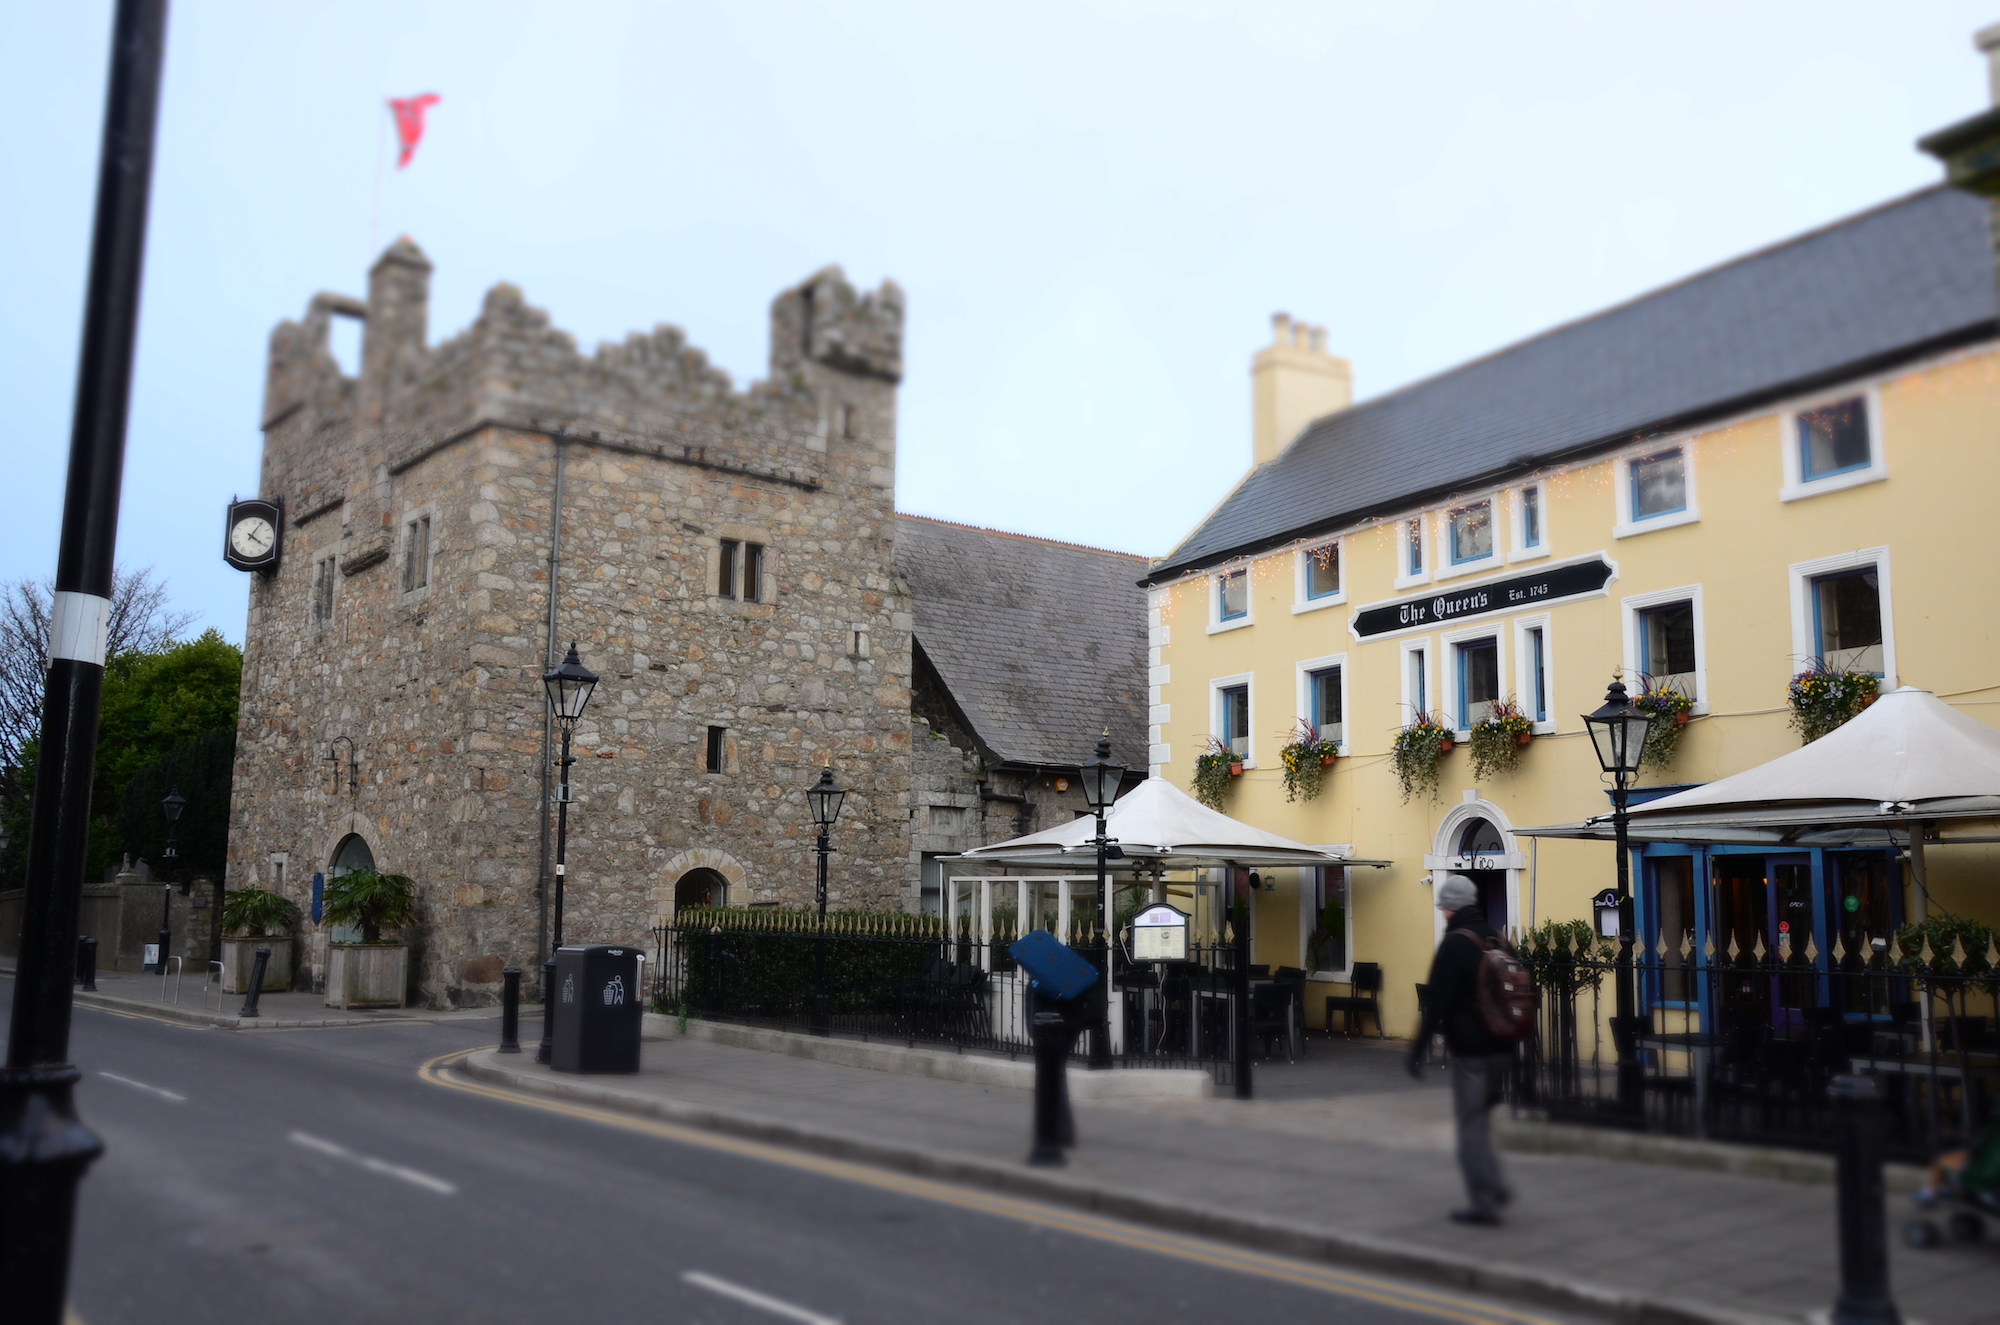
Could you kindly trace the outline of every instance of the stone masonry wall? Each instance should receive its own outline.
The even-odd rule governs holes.
[[[583,356],[510,286],[495,287],[472,328],[435,349],[424,344],[429,262],[405,240],[376,263],[367,304],[319,295],[303,323],[283,323],[272,336],[263,494],[284,497],[290,517],[281,569],[251,586],[228,886],[276,881],[301,904],[351,835],[362,838],[379,868],[415,877],[422,899],[412,964],[419,998],[476,1005],[495,998],[502,965],[535,963],[544,876],[544,707],[558,454],[562,487],[554,598],[555,658],[572,639],[601,682],[574,739],[564,940],[635,942],[672,909],[674,883],[697,867],[723,874],[732,903],[804,905],[813,879],[804,791],[825,762],[849,788],[831,884],[836,907],[895,907],[910,902],[910,607],[893,571],[895,388],[900,375],[901,296],[892,284],[863,297],[830,268],[773,302],[771,378],[739,393],[670,327]],[[718,546],[724,538],[768,547],[762,602],[718,594]],[[366,312],[362,373],[345,380],[325,346],[327,316]],[[705,768],[710,726],[726,730],[721,771]],[[428,557],[412,568],[412,525],[428,520]],[[325,933],[307,935],[306,970]],[[359,771],[349,789],[348,741]]]

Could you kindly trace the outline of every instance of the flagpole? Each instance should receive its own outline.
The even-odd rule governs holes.
[[[377,154],[369,245],[365,260],[372,263],[378,249],[379,239],[379,224],[384,171],[386,123],[378,121]],[[386,99],[382,105],[382,110],[387,111]]]

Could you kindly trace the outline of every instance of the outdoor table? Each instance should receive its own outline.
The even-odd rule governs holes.
[[[1641,1034],[1635,1038],[1635,1045],[1642,1049],[1685,1052],[1690,1056],[1693,1082],[1697,1137],[1706,1139],[1708,1111],[1710,1054],[1723,1043],[1721,1037],[1711,1032],[1658,1032]]]

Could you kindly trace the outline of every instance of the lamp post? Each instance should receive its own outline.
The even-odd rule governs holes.
[[[1640,1071],[1633,1041],[1636,1033],[1636,1005],[1633,962],[1634,927],[1632,897],[1630,888],[1627,799],[1629,782],[1638,772],[1650,721],[1649,715],[1632,704],[1621,681],[1613,678],[1602,706],[1584,718],[1603,772],[1613,776],[1613,817],[1616,843],[1617,955],[1615,962],[1615,1010],[1613,1033],[1617,1056],[1618,1097],[1621,1109],[1635,1113],[1640,1105],[1641,1088]]]
[[[161,862],[167,876],[163,887],[163,914],[158,939],[158,973],[166,975],[171,935],[171,903],[173,876],[178,854],[174,844],[179,819],[186,803],[176,787],[160,802],[167,825],[167,834]]]
[[[1092,757],[1081,765],[1079,773],[1086,802],[1096,819],[1094,840],[1102,948],[1102,960],[1096,988],[1089,1067],[1095,1071],[1111,1067],[1109,988],[1112,977],[1112,902],[1107,880],[1108,839],[1105,818],[1117,795],[1126,769],[1111,758],[1108,729],[1099,739]]]
[[[818,869],[816,890],[817,924],[815,963],[815,981],[811,1028],[815,1035],[829,1035],[830,1029],[826,1000],[826,926],[828,879],[829,834],[841,811],[846,790],[836,784],[830,767],[823,767],[819,780],[807,791],[806,796],[817,832],[816,847]]]
[[[561,731],[555,873],[551,942],[543,967],[542,989],[544,1006],[542,1036],[537,1053],[537,1063],[551,1062],[555,1005],[556,950],[563,946],[563,921],[567,809],[571,799],[569,776],[573,730],[587,705],[599,677],[583,666],[573,640],[562,664],[542,676],[549,707]]]

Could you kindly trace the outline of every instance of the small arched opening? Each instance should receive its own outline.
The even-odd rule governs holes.
[[[1464,871],[1478,889],[1482,911],[1496,931],[1506,934],[1512,921],[1509,905],[1508,871],[1504,868],[1474,868]],[[1505,861],[1507,847],[1499,828],[1484,817],[1474,819],[1464,826],[1457,847],[1457,854],[1468,861]]]
[[[705,867],[691,870],[684,874],[675,882],[673,902],[675,915],[688,907],[719,907],[727,904],[728,880],[719,871]]]
[[[333,855],[329,876],[333,880],[354,872],[376,870],[376,863],[371,848],[362,836],[352,833],[341,840]],[[334,925],[326,936],[331,943],[354,943],[361,941],[362,933],[359,925]]]

